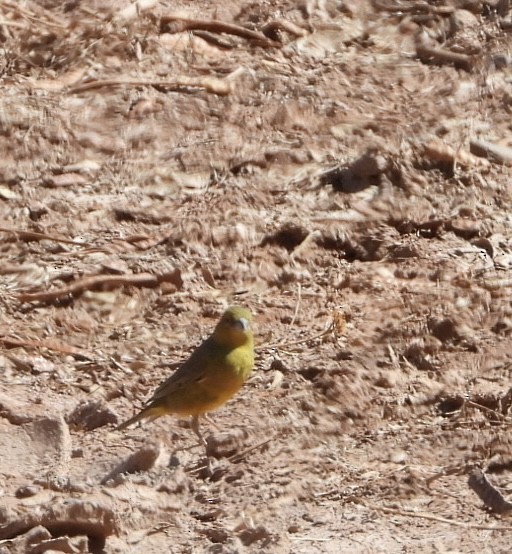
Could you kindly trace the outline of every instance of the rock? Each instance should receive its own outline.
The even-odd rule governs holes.
[[[45,540],[51,539],[51,534],[43,525],[39,525],[34,527],[24,535],[25,541],[28,546],[33,545]]]
[[[180,494],[188,491],[191,486],[189,477],[182,468],[178,468],[173,472],[171,477],[165,480],[157,489],[158,492],[165,492],[169,494]]]
[[[36,450],[41,456],[41,460],[44,464],[47,458],[45,452],[49,450],[49,446],[53,446],[55,453],[42,468],[51,468],[52,475],[67,475],[72,452],[71,438],[69,432],[69,428],[62,417],[46,417],[24,426],[24,428],[33,441],[34,446]]]
[[[0,554],[22,554],[33,553],[35,548],[42,542],[51,539],[51,534],[44,526],[36,526],[25,533],[17,536],[7,543],[8,545],[8,550],[2,550],[0,546]]]
[[[380,175],[386,171],[388,164],[387,158],[373,150],[369,150],[357,159],[350,165],[350,169],[354,176],[361,178]]]
[[[450,30],[454,33],[473,28],[479,25],[479,21],[477,17],[471,11],[464,9],[459,9],[450,15]]]
[[[79,404],[71,413],[66,416],[66,420],[69,424],[83,429],[89,431],[106,425],[112,423],[117,424],[119,419],[116,413],[110,409],[111,408],[101,400],[97,401],[86,401]]]
[[[149,470],[154,466],[157,460],[162,454],[163,449],[161,444],[153,444],[149,443],[129,456],[124,460],[102,479],[101,483],[105,484],[109,481],[114,480],[118,475],[126,473],[135,473]]]
[[[87,537],[81,536],[75,537],[59,536],[61,537],[52,538],[43,541],[33,546],[30,550],[30,554],[40,554],[53,552],[74,554],[90,552],[88,545]]]
[[[68,427],[62,417],[45,417],[23,425],[11,425],[0,418],[0,445],[2,473],[6,476],[15,476],[20,477],[26,481],[33,482],[35,476],[47,476],[49,470],[55,475],[67,478],[71,456],[71,440]],[[13,486],[12,494],[24,481],[19,481]],[[9,483],[12,479],[8,479],[5,483]]]
[[[119,533],[119,524],[115,517],[113,509],[97,501],[92,501],[73,499],[67,499],[48,502],[31,508],[30,513],[23,510],[20,514],[12,510],[0,515],[0,540],[8,539],[17,536],[25,530],[34,527],[38,528],[36,535],[31,537],[32,544],[42,540],[49,540],[52,535],[83,535],[89,538],[89,551],[101,551],[108,536]],[[50,536],[46,535],[41,527],[49,532]]]
[[[502,53],[498,53],[498,54],[493,55],[492,60],[496,69],[504,69],[510,65],[511,64],[511,60],[510,59],[506,54]]]
[[[252,545],[257,542],[261,542],[263,546],[268,544],[272,541],[273,537],[272,533],[264,526],[261,525],[256,527],[249,527],[247,526],[243,529],[239,529],[238,536],[244,545],[244,546],[248,546]]]
[[[210,435],[206,438],[206,452],[207,456],[211,456],[218,459],[229,457],[240,451],[248,437],[248,433],[242,429],[233,429],[232,431]]]
[[[27,415],[29,411],[28,406],[15,401],[7,395],[0,394],[0,417],[4,417],[11,423],[15,425],[21,425],[33,421],[34,416]]]
[[[27,498],[33,496],[35,496],[40,491],[40,487],[36,485],[27,485],[18,488],[15,493],[16,498]]]

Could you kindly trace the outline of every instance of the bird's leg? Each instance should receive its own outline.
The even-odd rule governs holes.
[[[201,445],[205,448],[206,458],[206,473],[210,478],[213,474],[212,465],[212,458],[208,454],[207,444],[199,429],[199,416],[197,415],[192,417],[191,427],[194,432],[198,437]]]
[[[205,413],[204,415],[203,413],[203,418],[210,424],[218,431],[221,431],[221,428]]]
[[[200,416],[196,415],[192,417],[191,426],[191,427],[193,431],[199,439],[200,443],[205,446],[206,446],[206,442],[200,431],[199,426],[199,417]]]

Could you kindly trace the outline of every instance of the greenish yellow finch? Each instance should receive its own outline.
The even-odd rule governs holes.
[[[192,416],[192,428],[203,443],[204,441],[199,430],[199,416],[215,409],[222,405],[237,392],[249,376],[254,364],[253,336],[251,328],[251,312],[245,308],[233,306],[226,310],[217,324],[211,336],[204,340],[184,363],[166,380],[160,385],[141,412],[116,428],[121,430],[142,419],[154,419],[166,414],[175,414],[179,416]]]

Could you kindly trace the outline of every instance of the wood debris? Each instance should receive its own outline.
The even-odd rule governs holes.
[[[147,287],[155,287],[164,282],[175,279],[174,274],[172,275],[167,273],[158,275],[147,273],[138,273],[140,274],[112,275],[95,275],[82,278],[68,286],[51,291],[29,292],[18,294],[18,298],[20,302],[40,302],[47,303],[66,300],[77,296],[87,290],[94,290],[100,288],[110,290],[126,286]]]
[[[237,36],[251,41],[260,46],[270,48],[276,48],[281,46],[281,43],[268,38],[262,33],[238,25],[217,20],[205,20],[188,18],[177,15],[169,15],[161,17],[161,31],[173,33],[187,31],[198,30]]]

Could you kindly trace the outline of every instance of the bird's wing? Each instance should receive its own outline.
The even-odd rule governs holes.
[[[216,346],[210,337],[201,343],[186,361],[166,380],[157,388],[152,397],[147,404],[149,404],[181,389],[191,382],[198,381],[204,376],[205,371],[215,355]]]

